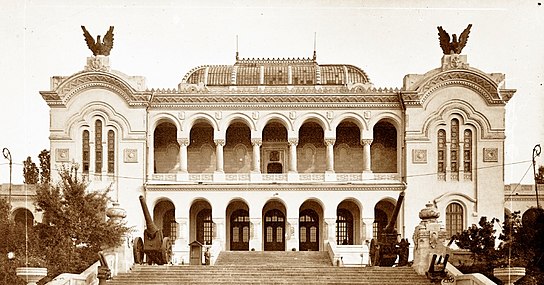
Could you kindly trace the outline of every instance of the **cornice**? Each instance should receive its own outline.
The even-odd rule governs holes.
[[[306,191],[358,191],[362,192],[375,191],[402,191],[406,189],[406,185],[399,183],[395,184],[375,184],[359,185],[349,184],[327,185],[275,184],[247,184],[241,185],[219,184],[195,184],[187,185],[181,184],[177,185],[153,184],[149,184],[145,186],[146,190],[154,192],[169,191],[177,192],[212,191],[217,192],[240,191],[266,192],[273,191],[291,191],[295,192]]]
[[[147,91],[137,91],[122,79],[112,73],[97,71],[84,71],[67,78],[61,78],[63,82],[55,82],[55,88],[51,91],[41,91],[40,93],[49,106],[65,106],[70,99],[75,95],[80,93],[86,90],[95,88],[100,89],[107,89],[123,97],[128,104],[132,106],[146,106],[148,103],[151,96],[151,93]]]
[[[307,95],[285,94],[263,95],[259,94],[249,95],[241,95],[231,96],[223,94],[211,95],[175,95],[155,94],[151,103],[151,107],[174,108],[181,106],[188,109],[213,108],[223,109],[226,108],[246,108],[250,107],[256,109],[287,108],[295,108],[299,109],[308,108],[310,109],[315,108],[400,108],[401,104],[397,94],[367,95]]]
[[[513,89],[500,89],[496,82],[484,75],[472,70],[457,70],[448,70],[434,75],[425,81],[414,90],[402,91],[402,99],[406,106],[419,106],[423,105],[430,95],[436,91],[447,86],[462,86],[473,90],[485,98],[488,105],[503,105],[507,103],[516,91]]]

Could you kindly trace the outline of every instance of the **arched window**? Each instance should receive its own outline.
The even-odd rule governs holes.
[[[102,165],[103,161],[102,156],[103,152],[102,139],[102,121],[98,120],[95,123],[95,173],[101,173],[102,171]]]
[[[82,136],[82,172],[86,174],[90,173],[89,172],[90,160],[90,137],[89,132],[88,130],[84,130]]]
[[[437,148],[438,151],[437,156],[437,171],[439,180],[445,180],[446,166],[446,134],[445,130],[441,129],[439,131],[438,129]]]
[[[108,173],[114,173],[115,159],[115,138],[114,131],[109,129],[108,134],[108,146],[107,144],[108,152]]]
[[[337,245],[353,245],[353,215],[349,210],[345,209],[337,209],[337,219],[336,221],[337,225],[336,229],[337,231],[336,235],[337,239]]]
[[[472,131],[468,129],[467,128],[464,132],[464,147],[463,151],[464,153],[463,157],[464,165],[464,176],[465,180],[472,180]]]
[[[463,231],[463,210],[462,206],[458,203],[452,203],[447,206],[446,211],[446,226],[447,236],[450,237],[454,235]]]
[[[451,179],[454,180],[458,180],[459,170],[459,121],[456,119],[452,119],[451,124],[451,145],[450,150],[451,172]]]

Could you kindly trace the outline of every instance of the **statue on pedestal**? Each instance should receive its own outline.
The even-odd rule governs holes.
[[[100,35],[98,35],[96,41],[94,39],[87,30],[85,26],[81,26],[84,33],[85,40],[89,48],[93,53],[94,56],[100,55],[109,56],[111,50],[113,46],[113,31],[114,27],[111,25],[109,29],[102,40]]]

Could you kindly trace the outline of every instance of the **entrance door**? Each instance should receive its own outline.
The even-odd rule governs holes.
[[[266,211],[264,221],[265,238],[264,249],[266,251],[285,251],[285,241],[284,237],[285,227],[285,215],[281,211],[277,209]]]
[[[230,250],[235,251],[245,251],[249,250],[249,238],[250,232],[249,217],[249,212],[243,209],[240,209],[233,212],[230,219],[231,234],[230,235]]]
[[[319,251],[319,219],[317,214],[314,210],[310,209],[306,209],[301,212],[299,218],[299,230],[300,234],[299,245],[299,251]]]

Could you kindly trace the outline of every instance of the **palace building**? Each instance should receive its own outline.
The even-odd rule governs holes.
[[[68,76],[52,76],[50,90],[39,92],[50,107],[50,139],[52,169],[77,162],[79,174],[87,180],[91,189],[111,189],[111,197],[119,211],[126,214],[127,225],[134,227],[133,237],[142,236],[146,224],[138,197],[144,196],[154,222],[173,242],[173,263],[189,263],[189,243],[196,241],[210,246],[213,261],[221,251],[343,251],[347,264],[351,253],[355,263],[361,263],[361,254],[369,240],[375,237],[391,219],[400,192],[406,193],[395,225],[401,237],[410,240],[419,221],[418,213],[429,202],[435,204],[449,236],[477,222],[482,216],[503,218],[504,212],[504,174],[505,106],[516,90],[505,88],[504,74],[484,72],[469,65],[466,55],[452,53],[436,59],[438,68],[404,76],[403,86],[395,88],[376,88],[365,71],[351,64],[322,64],[316,57],[297,59],[236,59],[232,65],[202,65],[189,70],[175,89],[148,89],[144,77],[127,75],[111,68],[110,56],[100,55],[89,57],[83,70]]]

